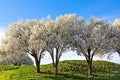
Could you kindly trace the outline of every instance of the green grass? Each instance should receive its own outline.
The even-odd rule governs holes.
[[[36,71],[35,66],[0,66],[0,80],[120,80],[120,65],[118,64],[113,63],[104,61],[94,61],[93,64],[93,73],[97,75],[95,76],[87,77],[87,68],[86,61],[78,60],[72,60],[68,61],[61,61],[59,65],[59,73],[57,77],[54,76],[54,69],[51,64],[43,65],[41,65],[41,73],[36,73]]]

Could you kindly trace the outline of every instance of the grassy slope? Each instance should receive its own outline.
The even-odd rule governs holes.
[[[21,67],[15,66],[0,66],[0,80],[120,80],[120,65],[118,64],[108,62],[104,61],[94,61],[93,64],[93,70],[94,74],[98,75],[94,77],[89,77],[88,79],[87,74],[87,70],[86,61],[75,60],[71,60],[69,61],[64,61],[60,62],[59,69],[59,75],[56,77],[54,77],[54,70],[51,64],[46,65],[42,65],[41,68],[41,72],[40,74],[36,73],[35,68],[34,66],[19,66]]]

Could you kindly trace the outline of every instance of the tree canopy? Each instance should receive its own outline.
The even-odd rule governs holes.
[[[66,15],[59,16],[55,19],[53,20],[49,15],[47,18],[39,20],[21,20],[17,22],[10,25],[6,33],[6,36],[3,42],[2,46],[4,46],[4,52],[0,53],[3,54],[8,53],[14,55],[15,53],[20,54],[29,54],[35,59],[36,69],[39,74],[40,70],[40,66],[41,60],[44,56],[46,51],[47,52],[49,53],[52,60],[53,66],[55,70],[55,75],[57,75],[58,71],[58,69],[59,61],[63,53],[70,50],[76,50],[78,55],[83,55],[86,59],[88,66],[88,74],[91,75],[92,73],[92,62],[94,55],[100,55],[114,51],[118,52],[120,55],[120,20],[115,20],[115,22],[111,24],[99,19],[100,18],[92,17],[89,22],[85,21],[84,18],[77,16],[74,14],[64,14]]]

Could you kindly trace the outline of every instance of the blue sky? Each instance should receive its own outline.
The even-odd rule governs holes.
[[[77,16],[81,16],[85,18],[87,21],[91,18],[89,17],[95,16],[100,18],[106,21],[112,21],[117,18],[120,18],[120,0],[0,0],[0,41],[4,36],[4,34],[7,29],[8,25],[14,22],[16,22],[21,19],[25,20],[28,19],[38,19],[38,20],[45,17],[49,15],[51,15],[51,16],[54,20],[57,16],[71,13],[75,13]],[[68,54],[70,53],[69,51],[66,55],[65,53],[61,60],[70,59],[84,59],[83,57],[77,56],[78,55],[74,53]],[[119,54],[115,54],[113,59],[111,61],[113,62],[120,63],[120,59],[118,55]],[[50,59],[49,55],[46,55],[42,62],[43,64],[45,63],[49,63],[51,59]],[[101,60],[108,60],[105,58]],[[101,59],[99,58],[94,58],[97,59]]]
[[[53,19],[57,16],[62,15],[68,13],[74,13],[79,16],[83,16],[87,21],[92,16],[96,16],[101,18],[105,20],[113,20],[115,18],[120,18],[120,0],[0,0],[0,27],[5,28],[7,28],[8,25],[21,19],[25,19],[23,20],[30,19],[42,19],[40,18],[45,17],[50,14]]]

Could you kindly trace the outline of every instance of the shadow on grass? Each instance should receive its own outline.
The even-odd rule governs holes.
[[[50,80],[48,79],[53,80],[119,80],[120,78],[120,76],[106,77],[97,76],[99,77],[94,77],[90,76],[92,77],[83,76],[79,74],[80,75],[68,73],[59,73],[58,76],[54,76],[54,73],[50,72],[41,72],[41,73],[46,75],[43,77],[47,79]]]
[[[107,77],[103,76],[94,77],[90,76],[92,77],[88,77],[84,75],[82,77],[82,74],[78,74],[68,73],[59,73],[57,77],[55,77],[53,72],[43,72],[43,71],[40,73],[38,73],[36,77],[30,77],[23,79],[25,78],[20,79],[22,80],[26,80],[24,79],[28,80],[119,80],[120,78],[120,76],[119,75],[115,75],[110,77],[106,76]],[[42,76],[40,78],[39,74],[40,75]],[[18,80],[18,78],[14,79],[17,80]],[[12,80],[12,78],[10,79]],[[13,76],[13,75],[12,74],[12,76]]]
[[[77,76],[77,75],[71,74],[69,73],[69,74],[68,73],[59,73],[58,76],[54,76],[54,73],[51,72],[41,72],[42,74],[46,74],[46,76],[43,77],[46,78],[49,80],[49,79],[51,80],[52,79],[52,80],[90,80],[90,79],[87,78],[87,77]],[[91,80],[92,80],[92,79]]]
[[[117,73],[119,74],[115,74],[114,76],[111,76],[109,80],[120,80],[120,73]]]

